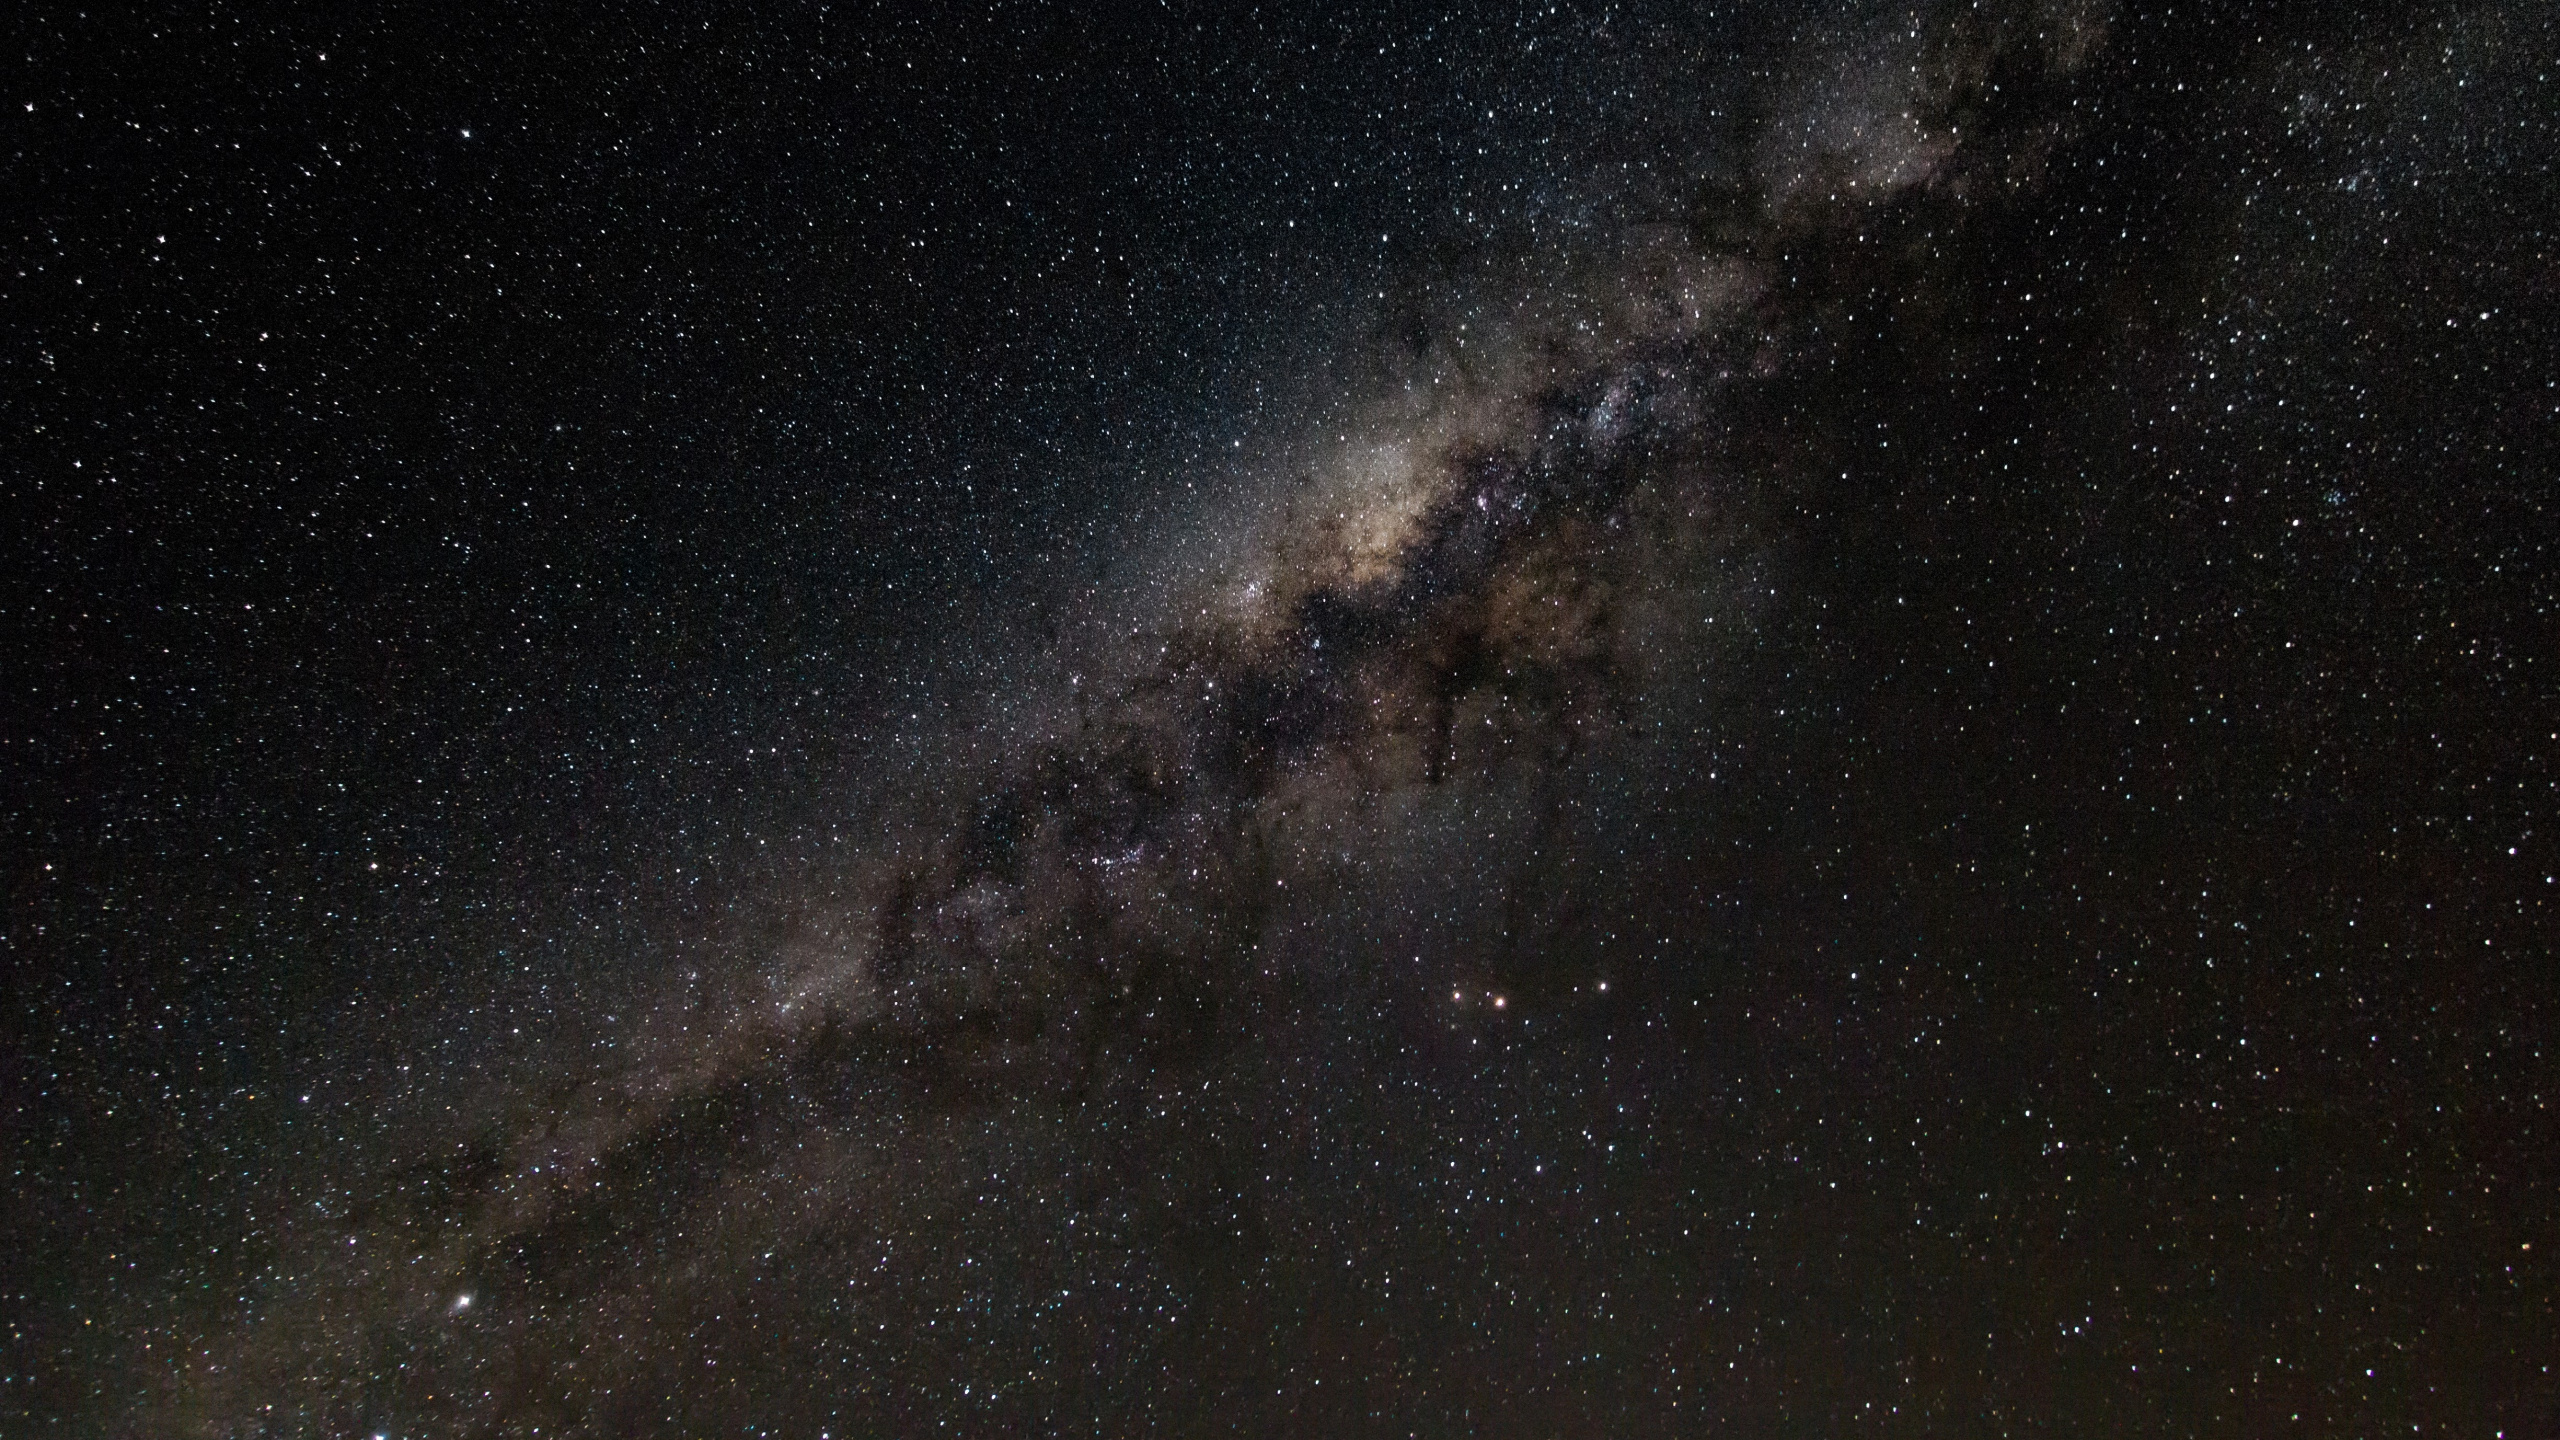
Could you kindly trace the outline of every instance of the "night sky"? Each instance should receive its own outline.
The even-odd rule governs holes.
[[[14,12],[0,102],[0,1199],[0,1429],[13,1436],[2560,1435],[2560,13],[2544,2],[2109,5],[2103,0],[1561,5],[67,6]]]

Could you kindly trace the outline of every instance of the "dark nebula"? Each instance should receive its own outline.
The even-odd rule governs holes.
[[[22,16],[4,349],[11,535],[0,792],[8,825],[8,1433],[153,1435],[1666,1434],[2548,1434],[2560,1421],[2552,1231],[2560,482],[2560,15],[2527,3],[2124,7],[2088,0],[1701,7],[701,9]]]

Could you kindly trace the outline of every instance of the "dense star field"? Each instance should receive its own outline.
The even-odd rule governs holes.
[[[2537,2],[2125,6],[2078,0],[1706,4],[1596,6],[37,7],[12,18],[0,267],[0,859],[6,866],[0,1429],[12,1435],[2548,1435],[2560,1428],[2560,955],[2560,12]]]

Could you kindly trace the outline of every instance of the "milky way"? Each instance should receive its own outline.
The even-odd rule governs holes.
[[[1575,33],[1636,96],[1551,165],[1459,198],[1453,239],[1408,249],[1238,373],[1273,400],[1098,486],[1080,557],[989,589],[980,624],[931,627],[907,688],[876,701],[831,768],[754,813],[787,854],[721,870],[706,902],[664,834],[654,882],[557,883],[487,868],[496,909],[580,916],[620,885],[647,943],[613,964],[520,981],[583,995],[413,1083],[404,1050],[344,1064],[374,1125],[360,1145],[303,1144],[244,1189],[261,1265],[230,1303],[120,1301],[121,1422],[168,1433],[1601,1433],[2255,1429],[2279,1419],[2546,1414],[2523,1343],[2434,1389],[2404,1356],[2465,1303],[2548,1340],[2515,1135],[2458,1164],[2459,1134],[2368,1150],[2290,1183],[2347,1126],[2373,1060],[2337,1047],[2412,949],[2494,966],[2464,987],[2529,1020],[2540,992],[2494,962],[2548,922],[2525,879],[2478,879],[2458,938],[2382,841],[2433,802],[2363,800],[2322,766],[2377,744],[2344,669],[2273,687],[2382,552],[2347,512],[2379,466],[2319,437],[2371,420],[2369,380],[2313,385],[2344,344],[2222,259],[2282,204],[2294,275],[2325,225],[2397,139],[2303,138],[2358,105],[2418,114],[2393,72],[2441,49],[2507,96],[2546,37],[2494,7],[2448,14],[2440,44],[2389,27],[2199,25],[2248,58],[2194,71],[2215,106],[2304,153],[2193,178],[2128,146],[2188,112],[2179,26],[2047,1],[1821,13],[1775,38],[1614,11]],[[2423,1177],[2472,1251],[2435,1257],[2488,1289],[2306,1278],[2419,1235],[2361,1198]],[[2509,1116],[2549,1064],[2500,1027],[2473,1107]],[[2542,792],[2519,780],[2473,848],[2529,868]],[[2421,1110],[2415,1071],[2366,1087],[2392,1136]],[[2546,677],[2484,684],[2472,713],[2527,714]],[[2266,1303],[2221,1279],[2270,1235]],[[2436,1074],[2483,1031],[2419,1027]],[[2316,541],[2336,548],[2279,575],[2268,553]]]
[[[1347,375],[1330,436],[1314,420],[1288,465],[1212,474],[1220,500],[1148,546],[1172,561],[1105,579],[1131,594],[1088,601],[1086,633],[1052,638],[1000,715],[964,726],[875,806],[846,869],[748,903],[792,913],[771,950],[735,941],[676,988],[718,998],[654,1000],[628,1066],[549,1099],[408,1175],[435,1199],[368,1214],[337,1245],[362,1256],[305,1323],[326,1364],[349,1364],[347,1310],[436,1335],[419,1386],[467,1389],[529,1345],[652,1355],[667,1292],[747,1263],[741,1247],[886,1247],[881,1191],[910,1205],[958,1183],[966,1165],[904,1153],[965,1110],[1042,1105],[1040,1125],[1106,1135],[1130,1097],[1216,1086],[1301,990],[1339,985],[1520,1028],[1606,984],[1606,857],[1548,870],[1517,856],[1596,849],[1578,830],[1639,823],[1647,798],[1608,794],[1711,736],[1719,638],[1744,632],[1771,566],[1736,531],[1786,483],[1735,451],[1736,388],[1781,391],[1808,361],[1827,289],[1777,294],[1774,255],[1874,226],[1961,225],[1974,188],[2015,185],[2059,129],[1965,124],[1996,84],[2059,87],[2098,44],[2098,11],[2073,5],[1988,26],[1894,27],[1790,54],[1754,152],[1738,158],[1706,221],[1645,224],[1424,273]],[[618,1361],[594,1359],[541,1385],[645,1385]],[[1429,903],[1433,872],[1473,897]],[[423,1224],[435,1240],[413,1259],[405,1235]]]

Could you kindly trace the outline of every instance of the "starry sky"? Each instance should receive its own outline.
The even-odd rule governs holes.
[[[0,119],[0,865],[0,1195],[0,1426],[12,1434],[301,1436],[2550,1434],[2558,1426],[2560,915],[2560,15],[2532,2],[1222,5],[61,6],[15,14]]]

